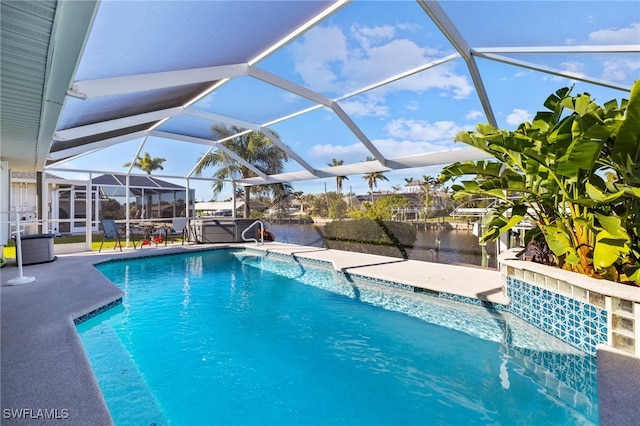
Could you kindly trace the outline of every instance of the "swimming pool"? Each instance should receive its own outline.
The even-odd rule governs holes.
[[[597,424],[595,360],[509,314],[379,285],[362,277],[337,273],[325,265],[261,254],[250,250],[228,249],[105,263],[97,268],[126,292],[122,305],[77,326],[83,343],[116,424],[468,424]]]

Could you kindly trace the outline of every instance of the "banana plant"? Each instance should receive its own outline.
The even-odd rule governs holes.
[[[499,130],[487,124],[478,124],[475,132],[459,132],[454,140],[483,150],[495,159],[455,163],[444,168],[439,177],[441,182],[453,181],[454,198],[469,196],[490,196],[499,200],[485,217],[483,225],[487,230],[483,237],[483,242],[494,240],[525,219],[537,224],[535,228],[527,232],[527,240],[542,234],[559,267],[591,276],[640,285],[640,169],[640,80],[631,89],[629,100],[611,101],[599,106],[588,93],[571,97],[572,88],[563,88],[550,95],[544,103],[546,110],[537,113],[532,122],[521,123],[515,131]]]

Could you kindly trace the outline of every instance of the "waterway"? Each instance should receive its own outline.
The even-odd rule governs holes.
[[[487,244],[485,264],[483,265],[482,249],[476,236],[469,230],[454,230],[418,229],[414,246],[409,251],[409,259],[443,263],[496,268],[495,244]],[[323,225],[305,224],[281,224],[269,223],[265,225],[276,236],[274,241],[316,247],[327,247],[327,243],[323,235]],[[375,252],[375,247],[368,246],[367,252]],[[386,250],[384,255],[391,255]],[[399,250],[396,257],[401,257]]]

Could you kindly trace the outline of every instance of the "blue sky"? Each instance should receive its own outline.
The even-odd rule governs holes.
[[[455,50],[414,1],[377,2],[355,1],[256,65],[332,99],[342,99],[339,104],[381,152],[389,158],[458,148],[451,140],[459,130],[472,130],[475,124],[487,121],[466,65],[462,59],[456,59],[365,93],[344,99],[349,94],[405,71],[453,55]],[[471,47],[562,46],[640,44],[640,9],[635,1],[539,1],[535,2],[449,1],[440,4]],[[600,103],[627,96],[623,92],[483,59],[477,59],[478,66],[500,128],[514,129],[521,121],[530,120],[549,94],[562,87],[575,85],[574,93],[590,92]],[[350,163],[362,161],[371,155],[330,109],[323,108],[268,126],[280,135],[281,139],[315,168],[325,167],[334,158]],[[309,107],[312,102],[249,77],[238,77],[195,105],[199,109],[264,124]],[[629,86],[640,77],[640,59],[637,54],[513,54],[505,55],[519,60]],[[207,147],[151,137],[141,151],[167,159],[158,175],[183,176],[191,170]],[[74,160],[60,167],[125,172],[123,164],[132,159],[142,141],[134,140]],[[391,190],[392,185],[404,185],[404,178],[438,174],[439,167],[388,172],[389,182],[381,182],[378,188]],[[186,126],[201,137],[210,137],[209,123],[192,117],[178,117],[160,127],[166,130]],[[335,188],[335,179],[294,182],[294,189],[312,193]],[[354,175],[345,182],[345,189],[365,194],[368,189],[362,176]],[[212,198],[209,183],[192,181],[198,200]],[[297,163],[290,161],[285,171],[303,170]],[[217,198],[224,199],[230,195],[230,187]]]

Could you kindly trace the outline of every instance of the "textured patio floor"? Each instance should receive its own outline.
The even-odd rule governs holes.
[[[162,247],[140,250],[110,251],[59,255],[56,261],[44,264],[24,266],[24,275],[36,277],[35,282],[20,286],[6,286],[7,281],[19,275],[14,263],[0,270],[2,286],[0,290],[1,358],[0,410],[3,424],[30,424],[101,425],[113,424],[111,418],[76,331],[73,319],[121,297],[123,293],[93,267],[95,263],[113,258],[130,258],[152,254],[179,252],[186,250],[198,250],[216,246],[184,246]],[[499,271],[403,260],[379,256],[308,247],[272,243],[262,246],[246,245],[251,248],[333,262],[335,269],[381,279],[397,281],[420,287],[498,303],[508,303],[501,293]],[[58,419],[34,418],[47,413],[38,410],[48,410],[48,415],[55,415]],[[19,419],[5,410],[14,410],[25,418]],[[615,360],[609,364],[615,371]],[[618,385],[607,382],[607,387]]]

